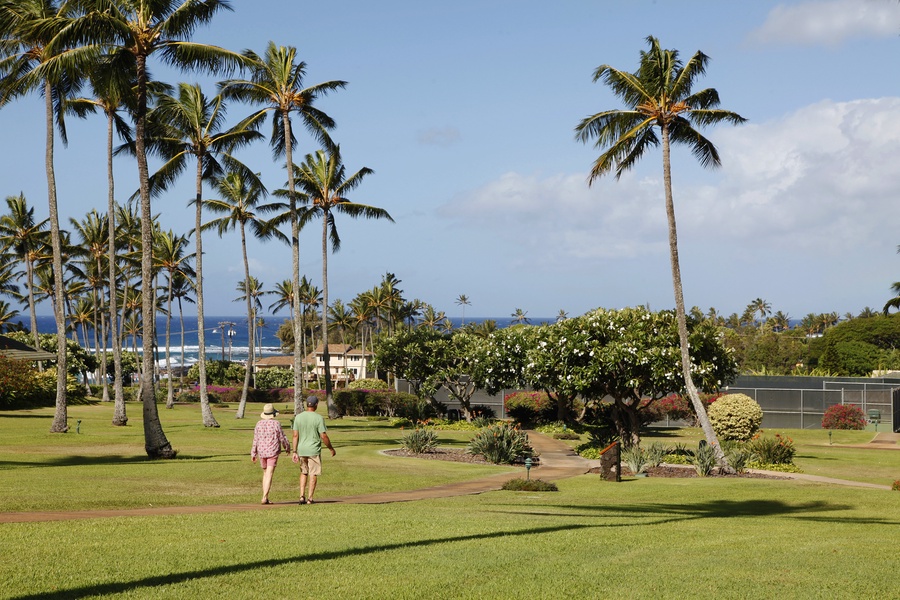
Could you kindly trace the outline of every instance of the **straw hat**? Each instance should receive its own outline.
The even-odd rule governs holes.
[[[278,412],[270,402],[264,406],[263,412],[260,415],[262,419],[274,419],[278,414]]]

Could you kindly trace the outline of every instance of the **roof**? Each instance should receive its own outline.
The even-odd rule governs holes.
[[[55,360],[57,357],[55,353],[42,350],[37,350],[25,344],[4,336],[0,336],[0,355],[16,360],[38,361],[49,360]]]

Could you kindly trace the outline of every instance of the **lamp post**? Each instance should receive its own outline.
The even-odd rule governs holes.
[[[526,475],[526,480],[530,480],[530,470],[532,467],[532,463],[533,465],[532,459],[529,457],[525,459]]]

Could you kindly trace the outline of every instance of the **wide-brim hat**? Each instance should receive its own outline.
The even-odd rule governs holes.
[[[274,419],[278,415],[278,411],[274,408],[273,404],[270,403],[265,405],[263,411],[260,415],[262,419]]]

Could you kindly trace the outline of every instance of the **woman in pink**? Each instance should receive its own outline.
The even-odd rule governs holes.
[[[260,464],[264,471],[262,484],[263,492],[261,504],[271,504],[268,498],[277,461],[282,448],[286,451],[290,451],[290,446],[280,424],[275,418],[278,412],[271,403],[265,405],[260,420],[255,426],[254,435],[251,451],[251,461],[255,462],[259,458]]]

